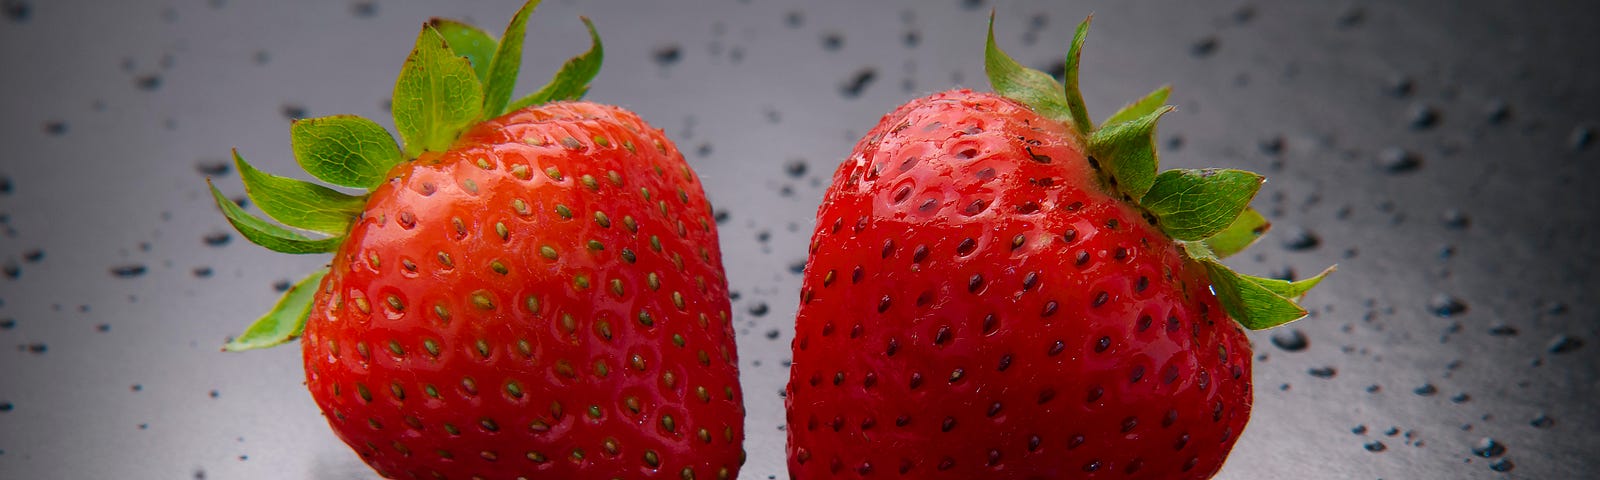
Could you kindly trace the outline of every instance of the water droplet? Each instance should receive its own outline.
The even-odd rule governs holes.
[[[754,316],[759,317],[765,316],[769,311],[768,305],[764,302],[758,302],[748,308],[749,313]]]
[[[280,109],[281,114],[285,116],[289,121],[299,120],[307,117],[308,113],[305,107],[294,104],[283,104]]]
[[[1414,153],[1399,147],[1389,147],[1380,151],[1377,156],[1378,166],[1388,173],[1396,174],[1413,172],[1419,169],[1422,163],[1421,157]]]
[[[1511,110],[1509,104],[1502,100],[1498,99],[1492,99],[1485,109],[1487,123],[1494,125],[1499,125],[1508,121],[1511,116]]]
[[[808,169],[808,165],[804,159],[795,158],[788,161],[784,166],[784,170],[790,177],[797,178],[802,178]]]
[[[110,273],[114,276],[120,278],[132,278],[144,275],[147,271],[147,266],[140,264],[133,264],[131,265],[118,266],[110,269]]]
[[[66,122],[59,120],[47,121],[43,126],[43,131],[47,134],[53,136],[61,136],[68,132],[68,126]]]
[[[1489,468],[1494,471],[1499,472],[1508,472],[1514,468],[1514,464],[1507,458],[1501,458],[1490,463]]]
[[[1457,209],[1447,209],[1441,216],[1444,227],[1454,230],[1461,230],[1467,228],[1470,224],[1470,218],[1463,212]]]
[[[1336,21],[1337,26],[1342,29],[1354,28],[1363,24],[1366,18],[1366,14],[1365,10],[1359,7],[1351,7],[1339,15]]]
[[[231,172],[231,164],[225,161],[216,159],[207,159],[199,161],[196,165],[196,170],[201,174],[208,177],[218,177],[226,175]]]
[[[149,91],[158,90],[162,83],[162,76],[155,74],[150,74],[137,77],[135,80],[136,87],[142,90]]]
[[[1498,457],[1504,454],[1506,448],[1501,444],[1489,437],[1484,437],[1477,442],[1472,448],[1472,453],[1477,456],[1485,458],[1491,458]]]
[[[871,67],[866,67],[856,72],[840,86],[840,93],[847,98],[855,98],[860,96],[863,92],[875,79],[877,75],[876,70]]]
[[[1420,104],[1412,107],[1408,113],[1410,129],[1420,131],[1430,129],[1438,124],[1440,119],[1440,115],[1436,109],[1431,106],[1424,104]]]
[[[1487,332],[1492,336],[1515,336],[1520,332],[1515,327],[1503,324],[1499,324],[1491,327]]]
[[[1548,352],[1555,354],[1562,354],[1574,351],[1582,347],[1584,343],[1580,338],[1569,336],[1565,334],[1559,334],[1552,338],[1547,345]]]
[[[359,1],[351,4],[351,13],[358,18],[370,18],[376,16],[378,9],[376,2],[372,1]]]
[[[1325,379],[1330,379],[1337,375],[1337,371],[1334,367],[1328,366],[1317,368],[1310,368],[1307,373],[1314,377]]]
[[[1301,251],[1313,249],[1320,245],[1320,237],[1314,232],[1308,229],[1302,228],[1295,228],[1288,233],[1283,242],[1285,248],[1292,251]]]
[[[681,60],[682,55],[680,46],[676,44],[670,44],[661,46],[655,49],[652,55],[655,62],[662,67],[666,67],[676,63]]]
[[[1303,332],[1297,329],[1280,329],[1272,334],[1271,339],[1272,344],[1285,351],[1296,352],[1305,350],[1309,344],[1308,339]]]
[[[1434,296],[1428,301],[1427,307],[1429,311],[1440,317],[1446,318],[1461,314],[1468,310],[1468,306],[1461,300],[1453,296],[1441,293]]]
[[[821,43],[824,49],[828,51],[837,51],[842,48],[844,41],[843,35],[837,32],[830,32],[822,35]]]
[[[1431,384],[1424,384],[1414,389],[1414,393],[1420,396],[1432,396],[1436,394],[1438,390],[1435,386]]]
[[[1571,133],[1568,138],[1568,147],[1574,151],[1582,151],[1586,149],[1593,143],[1594,133],[1594,127],[1587,125],[1578,125]]]
[[[203,237],[203,243],[211,247],[220,247],[229,243],[231,239],[231,235],[228,232],[211,232]]]
[[[1215,53],[1219,46],[1219,39],[1214,36],[1208,36],[1195,41],[1191,46],[1190,51],[1191,55],[1201,58],[1207,57]]]
[[[1554,419],[1544,414],[1541,414],[1529,422],[1534,428],[1544,429],[1552,427],[1555,423]]]
[[[24,0],[5,0],[0,8],[3,9],[4,15],[11,21],[18,23],[26,22],[30,17],[32,12],[32,8],[31,4]]]
[[[1375,453],[1382,452],[1387,449],[1386,445],[1380,441],[1375,440],[1365,444],[1364,447],[1367,451]]]

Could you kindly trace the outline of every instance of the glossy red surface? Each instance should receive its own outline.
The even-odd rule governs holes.
[[[1251,403],[1250,348],[1241,328],[1220,309],[1204,272],[1131,206],[1108,195],[1066,127],[1038,116],[1017,103],[989,94],[953,91],[915,100],[883,118],[840,167],[819,211],[801,298],[788,397],[789,466],[795,478],[1044,479],[1073,478],[1207,478],[1218,470],[1248,419]]]
[[[625,110],[587,103],[563,103],[515,112],[468,131],[452,150],[397,167],[390,181],[373,192],[365,214],[334,261],[306,329],[303,345],[308,387],[336,432],[379,472],[392,478],[479,477],[488,478],[684,478],[734,478],[742,461],[743,413],[726,284],[711,213],[698,181],[664,134]]]

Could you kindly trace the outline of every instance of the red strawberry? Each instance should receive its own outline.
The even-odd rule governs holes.
[[[1226,170],[1156,172],[1152,133],[1168,91],[1164,88],[1125,108],[1097,129],[1091,127],[1077,89],[1077,60],[1087,20],[1069,52],[1065,87],[1041,72],[1024,69],[994,46],[991,30],[986,66],[998,95],[957,90],[914,100],[884,117],[840,167],[819,212],[801,297],[788,391],[789,469],[793,478],[1043,479],[1072,478],[1208,478],[1217,471],[1249,418],[1251,350],[1243,328],[1267,328],[1305,315],[1293,300],[1323,276],[1296,283],[1238,275],[1216,261],[1250,244],[1268,225],[1246,206],[1262,180],[1252,173]]]
[[[280,344],[301,333],[308,388],[336,433],[381,475],[391,478],[667,478],[734,479],[742,461],[742,408],[725,278],[710,208],[694,173],[669,139],[628,110],[578,101],[600,64],[600,45],[569,62],[549,85],[524,100],[508,102],[530,3],[515,16],[501,44],[464,23],[436,20],[425,27],[397,85],[394,110],[406,153],[379,126],[352,116],[299,121],[293,128],[297,159],[310,173],[327,182],[371,191],[356,198],[310,183],[264,174],[236,157],[248,191],[261,210],[289,226],[333,235],[315,240],[250,216],[216,192],[219,205],[247,239],[289,253],[335,252],[332,265],[289,291],[276,309],[225,348],[237,350]]]

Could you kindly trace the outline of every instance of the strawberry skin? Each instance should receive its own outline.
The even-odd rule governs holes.
[[[1240,327],[1222,313],[1204,272],[1134,208],[1095,186],[1096,172],[1066,128],[1005,97],[960,90],[914,100],[882,119],[841,166],[821,207],[801,297],[789,394],[790,469],[794,478],[1092,478],[1097,477],[1206,478],[1216,471],[1247,420],[1251,398],[1249,345]]]
[[[389,478],[733,478],[741,462],[742,408],[726,284],[708,204],[694,175],[670,140],[630,112],[598,104],[565,102],[520,110],[473,127],[448,151],[399,165],[373,194],[334,261],[306,325],[302,344],[309,390],[338,435],[380,473]]]

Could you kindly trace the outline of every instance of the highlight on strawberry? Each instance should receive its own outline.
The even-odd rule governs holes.
[[[1089,22],[1080,24],[1066,55],[1064,85],[1045,73],[1023,67],[995,45],[992,15],[984,63],[994,94],[957,89],[913,100],[883,117],[839,167],[820,207],[800,298],[787,398],[788,466],[792,478],[1040,479],[1111,478],[1204,479],[1216,474],[1245,426],[1251,409],[1251,347],[1244,330],[1276,327],[1308,315],[1295,301],[1329,273],[1293,282],[1240,274],[1221,261],[1253,244],[1270,226],[1249,204],[1264,180],[1255,173],[1229,169],[1158,170],[1155,130],[1170,89],[1163,86],[1096,124],[1090,119],[1078,89],[1080,52]]]
[[[350,115],[299,120],[290,127],[295,158],[308,174],[328,184],[366,191],[359,195],[260,171],[234,153],[250,200],[281,226],[248,213],[212,187],[213,196],[227,219],[246,239],[275,251],[294,254],[333,253],[331,264],[299,280],[265,316],[223,347],[230,352],[269,347],[301,338],[307,388],[336,434],[386,478],[630,478],[731,479],[743,463],[743,411],[727,285],[711,211],[698,177],[666,135],[624,108],[580,101],[600,67],[604,50],[592,23],[586,18],[592,49],[566,62],[542,89],[513,100],[527,21],[538,0],[521,7],[499,40],[463,22],[435,18],[424,25],[394,87],[392,109],[400,143],[375,122]]]

